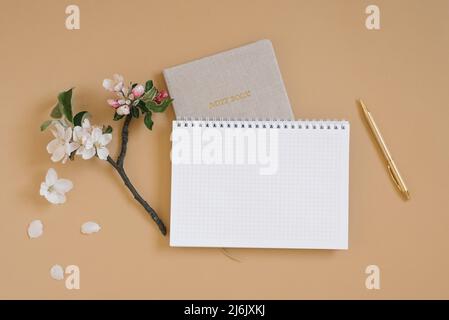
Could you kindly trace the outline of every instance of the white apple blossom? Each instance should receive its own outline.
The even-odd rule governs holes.
[[[91,135],[93,129],[88,119],[84,119],[81,126],[76,126],[73,131],[73,140],[80,145],[76,152],[77,155],[81,155],[84,160],[87,160],[91,158],[95,155],[95,149],[92,142]]]
[[[113,79],[104,79],[103,82],[103,87],[107,90],[113,92],[113,91],[118,92],[122,91],[122,89],[124,89],[124,77],[118,74],[114,74],[113,77]]]
[[[66,179],[59,179],[56,172],[53,168],[49,168],[46,176],[45,181],[41,183],[40,190],[40,195],[45,197],[50,203],[57,204],[61,204],[65,202],[66,198],[65,194],[73,188],[73,184],[70,180]]]
[[[66,162],[72,152],[76,150],[79,146],[79,144],[70,140],[72,140],[72,127],[64,128],[60,123],[56,123],[54,127],[51,131],[55,138],[47,144],[47,149],[48,153],[52,154],[51,159],[54,163],[62,160],[62,164]]]
[[[111,142],[112,138],[112,134],[109,133],[103,134],[101,128],[95,127],[92,129],[91,138],[91,142],[95,150],[98,157],[99,158],[103,160],[106,160],[109,154],[109,150],[105,147]]]

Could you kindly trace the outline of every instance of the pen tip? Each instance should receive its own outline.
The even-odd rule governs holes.
[[[406,190],[404,194],[406,199],[406,200],[410,200],[410,193],[407,189],[407,192]]]

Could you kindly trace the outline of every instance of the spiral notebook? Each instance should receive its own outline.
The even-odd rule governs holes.
[[[350,124],[346,121],[206,121],[173,121],[172,142],[171,219],[170,245],[185,247],[219,247],[348,249],[348,188],[349,138]]]

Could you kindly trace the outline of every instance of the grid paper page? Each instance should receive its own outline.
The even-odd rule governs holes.
[[[343,121],[173,121],[173,129],[170,246],[199,247],[296,248],[348,249],[348,208],[349,122]],[[244,135],[245,143],[238,148],[226,148]],[[260,149],[271,155],[270,162],[258,154]],[[227,150],[235,150],[232,159],[224,160]],[[240,156],[244,163],[231,162]],[[256,133],[251,141],[251,130]],[[227,136],[233,136],[235,140],[230,140]],[[262,174],[264,168],[270,172]],[[262,139],[265,134],[265,148]],[[257,161],[249,162],[250,158]]]

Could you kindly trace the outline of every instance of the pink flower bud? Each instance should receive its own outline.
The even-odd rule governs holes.
[[[117,108],[121,105],[120,104],[117,100],[113,99],[108,99],[107,102],[110,106],[116,109]]]
[[[165,99],[168,98],[168,94],[165,90],[161,90],[156,96],[154,99],[155,102],[159,104],[160,103]]]
[[[133,94],[135,98],[139,98],[140,97],[144,94],[145,90],[144,86],[140,84],[136,85],[132,90],[132,94]]]

